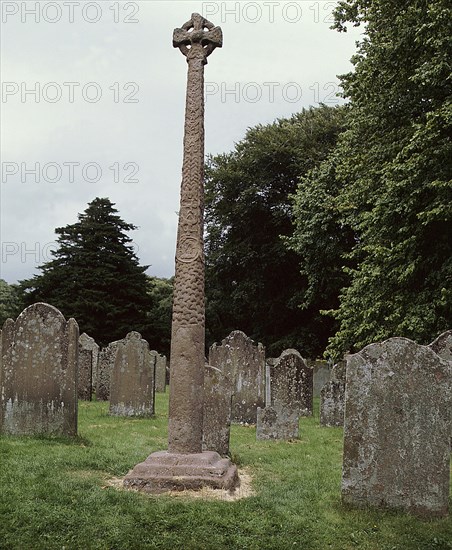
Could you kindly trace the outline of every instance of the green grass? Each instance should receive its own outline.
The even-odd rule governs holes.
[[[152,451],[166,449],[167,412],[167,395],[158,394],[155,419],[130,419],[109,417],[107,403],[79,403],[79,438],[73,440],[60,438],[0,437],[0,549],[92,549],[129,550],[142,549],[291,549],[322,550],[326,549],[425,550],[452,549],[452,519],[423,521],[405,514],[381,511],[359,510],[343,507],[340,502],[342,430],[337,428],[319,428],[317,402],[314,418],[301,420],[300,440],[293,442],[256,442],[254,427],[233,426],[231,438],[232,456],[239,465],[252,473],[255,496],[234,502],[193,500],[163,496],[152,496],[118,490],[105,484],[109,477],[122,476]]]

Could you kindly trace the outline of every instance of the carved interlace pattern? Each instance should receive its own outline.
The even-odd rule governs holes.
[[[203,167],[204,163],[204,66],[207,62],[207,57],[215,47],[221,47],[222,41],[221,30],[198,14],[193,14],[191,20],[184,24],[182,28],[174,30],[173,43],[187,57],[188,67],[184,145],[184,151],[176,257],[176,268],[173,305],[173,335],[177,326],[198,325],[205,326],[203,227],[204,203]]]

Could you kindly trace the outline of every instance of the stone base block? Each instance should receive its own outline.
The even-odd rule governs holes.
[[[201,453],[185,454],[171,453],[167,451],[159,451],[153,453],[142,463],[136,465],[124,478],[124,487],[152,493],[159,493],[173,490],[198,490],[205,487],[232,491],[240,485],[237,468],[229,459],[220,457],[218,453],[211,451],[206,451]]]

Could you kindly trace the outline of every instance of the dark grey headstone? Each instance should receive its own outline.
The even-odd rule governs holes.
[[[167,363],[166,356],[162,355],[155,351],[151,351],[152,354],[155,354],[155,391],[161,393],[166,392],[166,371]]]
[[[209,364],[223,372],[227,369],[231,374],[233,385],[232,410],[232,422],[256,424],[257,408],[265,406],[265,349],[261,343],[257,345],[241,331],[234,331],[219,345],[213,344],[209,351]]]
[[[227,455],[229,452],[230,432],[232,408],[232,384],[230,373],[224,373],[218,369],[209,365],[206,365],[204,376],[204,405],[203,428],[203,450],[208,451],[215,451],[222,455]]]
[[[100,401],[106,401],[110,399],[110,391],[111,377],[115,362],[119,341],[113,341],[106,348],[102,348],[99,353],[96,382],[96,399]]]
[[[312,415],[313,409],[313,368],[309,367],[298,351],[293,349],[289,349],[284,351],[278,359],[274,362],[273,366],[269,365],[269,389],[270,403],[269,404],[277,409],[288,409],[296,411],[301,416],[308,416]]]
[[[79,338],[78,378],[78,399],[91,401],[93,391],[95,387],[95,379],[97,370],[97,366],[99,347],[95,342],[93,338],[89,337],[86,333],[82,333]]]

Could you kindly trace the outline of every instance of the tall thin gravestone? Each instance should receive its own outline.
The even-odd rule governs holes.
[[[180,209],[176,251],[176,268],[174,288],[172,331],[168,450],[151,454],[146,461],[136,466],[125,478],[123,485],[150,492],[174,489],[198,489],[204,486],[232,489],[238,484],[237,468],[227,459],[222,459],[216,452],[202,451],[205,318],[203,233],[204,199],[203,169],[204,165],[204,68],[208,57],[216,47],[222,47],[222,31],[196,12],[182,27],[174,30],[173,46],[179,48],[188,61],[184,146]]]

